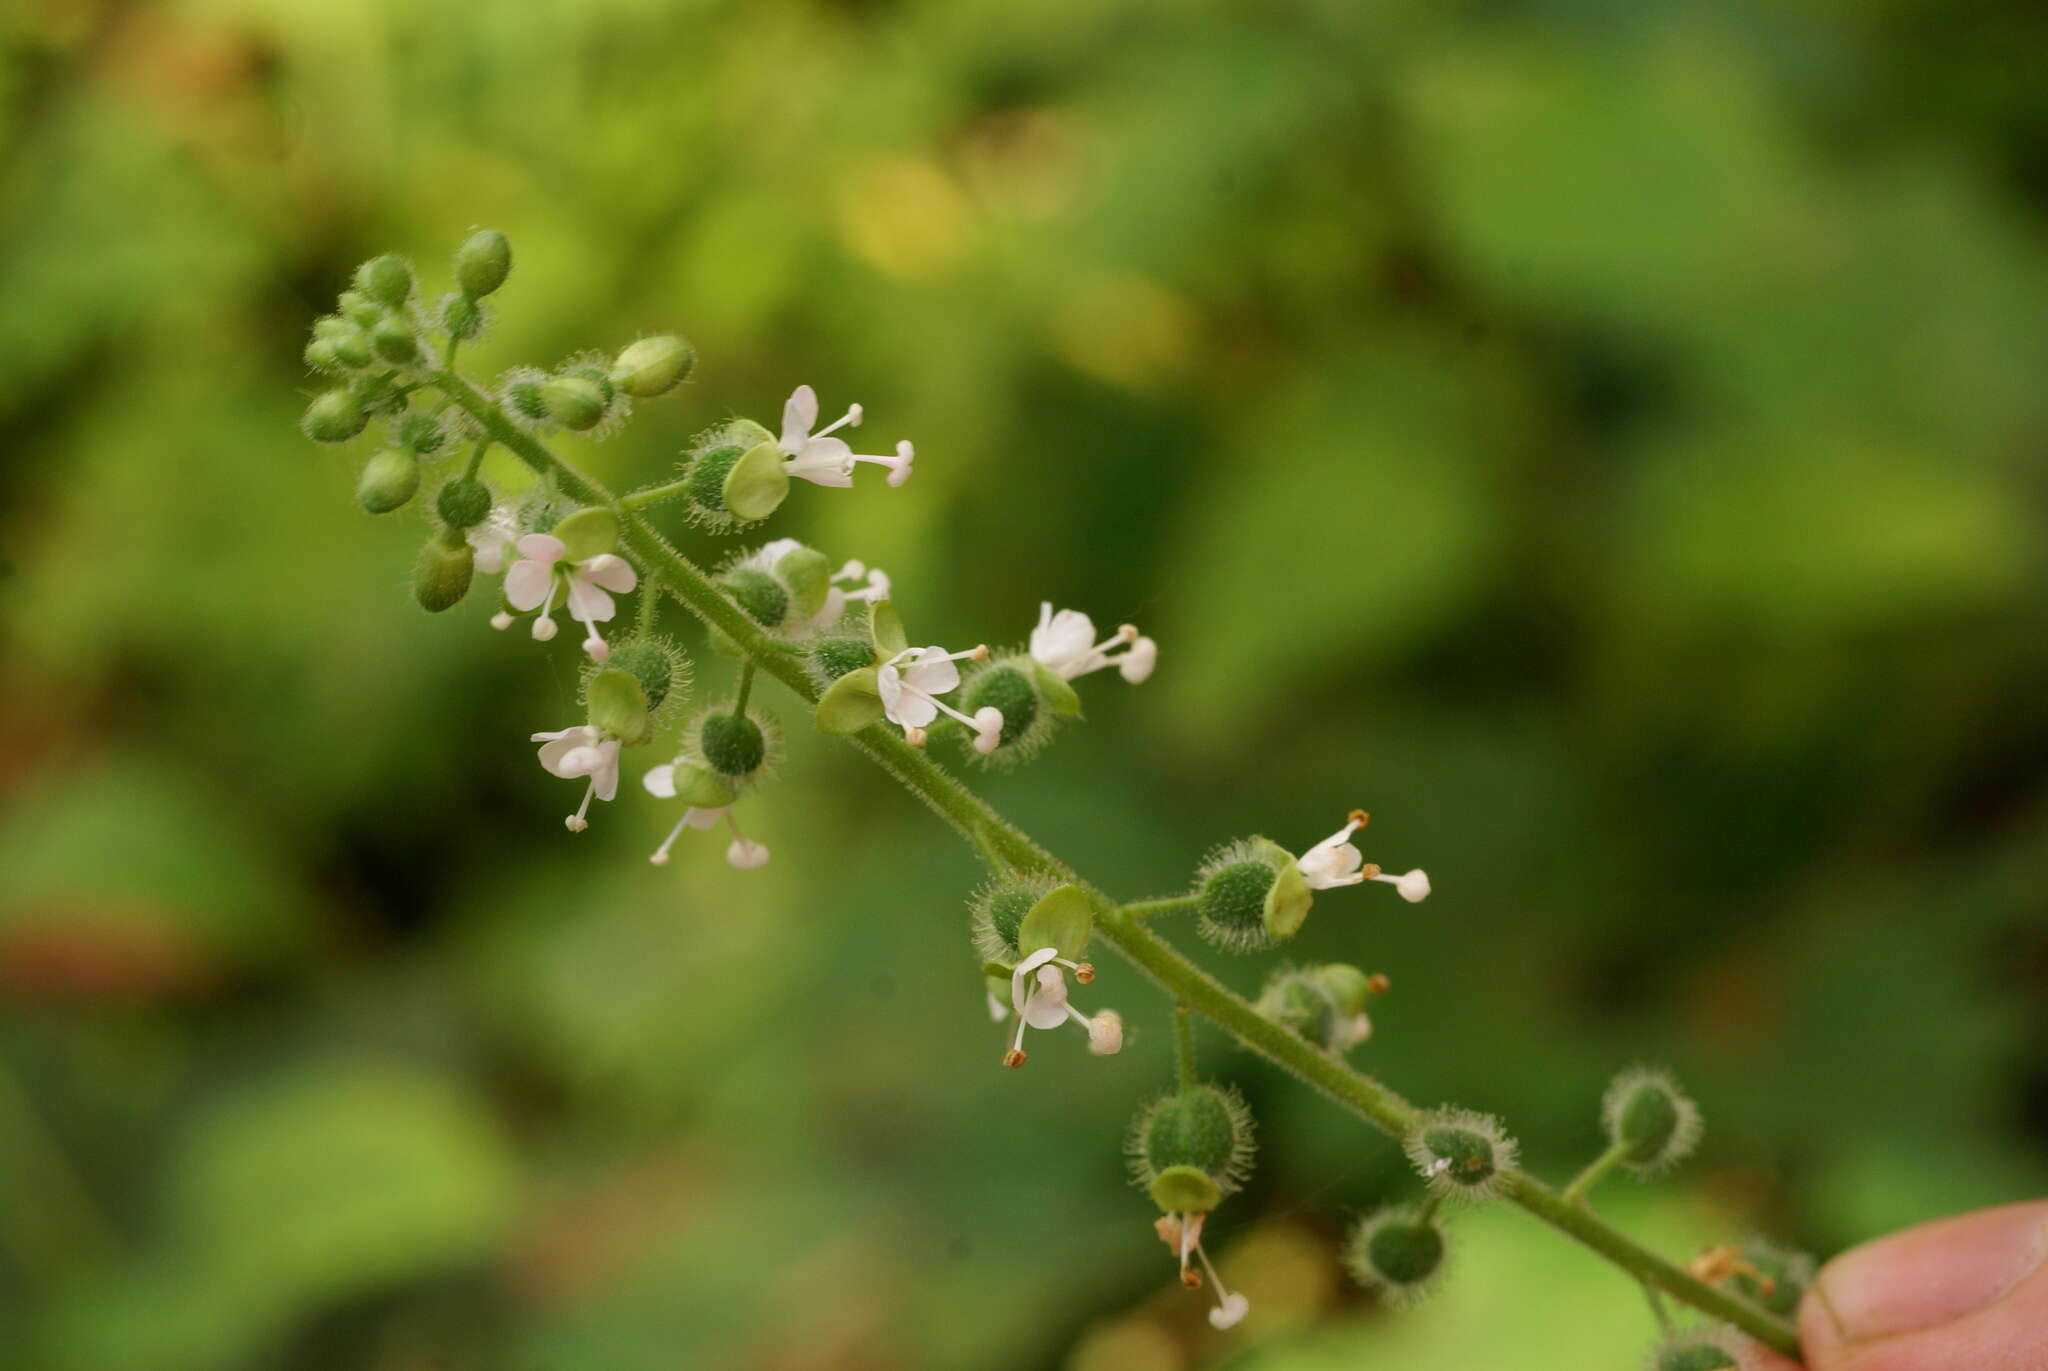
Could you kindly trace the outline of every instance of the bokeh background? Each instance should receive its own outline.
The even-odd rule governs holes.
[[[449,251],[474,224],[503,227],[519,255],[480,372],[678,328],[701,350],[697,377],[607,444],[562,447],[614,485],[662,477],[690,432],[734,412],[772,419],[798,381],[921,453],[905,489],[800,490],[769,529],[888,567],[921,638],[1021,642],[1042,597],[1141,625],[1163,645],[1152,682],[1088,681],[1089,720],[1031,767],[977,784],[1111,892],[1171,893],[1211,843],[1257,830],[1298,849],[1368,806],[1368,858],[1432,871],[1438,894],[1413,908],[1380,887],[1325,896],[1293,957],[1354,960],[1395,980],[1359,1062],[1408,1095],[1501,1111],[1537,1171],[1563,1177],[1591,1153],[1604,1080],[1631,1060],[1672,1064],[1705,1106],[1706,1147],[1677,1180],[1612,1188],[1604,1207],[1674,1253],[1754,1231],[1825,1251],[1934,1214],[2048,1190],[2048,621],[2048,218],[2047,11],[2012,0],[1150,4],[26,0],[0,18],[0,417],[0,1363],[58,1371],[1069,1368],[1079,1370],[1630,1367],[1651,1321],[1627,1280],[1516,1213],[1461,1219],[1457,1278],[1434,1306],[1391,1315],[1345,1284],[1334,1256],[1349,1217],[1414,1189],[1395,1147],[1209,1034],[1204,1069],[1243,1086],[1263,1125],[1260,1173],[1210,1230],[1256,1313],[1233,1334],[1210,1331],[1122,1176],[1121,1127],[1170,1069],[1164,1001],[1117,965],[1084,998],[1126,1012],[1128,1050],[1096,1061],[1072,1034],[1004,1073],[963,928],[970,854],[852,753],[796,730],[785,774],[746,811],[774,864],[738,874],[697,834],[665,871],[643,860],[672,816],[633,785],[576,840],[560,828],[577,788],[541,773],[525,735],[575,721],[575,645],[488,631],[488,595],[430,620],[406,590],[422,520],[357,511],[350,451],[302,440],[304,330],[367,255],[399,249],[441,290]],[[1205,957],[1250,992],[1277,959]]]

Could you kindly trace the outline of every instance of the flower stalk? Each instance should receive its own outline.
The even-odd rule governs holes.
[[[1159,985],[1177,1003],[1175,1018],[1183,1081],[1192,1073],[1190,1013],[1199,1013],[1246,1047],[1296,1075],[1356,1117],[1399,1140],[1414,1128],[1422,1113],[1400,1095],[1263,1015],[1156,935],[1142,920],[1195,907],[1195,896],[1117,904],[1096,890],[903,737],[877,724],[848,735],[849,741],[956,829],[997,871],[1052,876],[1078,884],[1094,907],[1095,932]],[[821,692],[798,658],[729,599],[703,570],[677,550],[637,513],[655,492],[621,499],[561,462],[538,440],[505,417],[494,403],[449,369],[428,378],[494,440],[578,502],[611,508],[619,517],[622,541],[652,583],[644,594],[664,590],[737,646],[750,668],[776,680],[813,705]],[[1790,1322],[1699,1279],[1610,1226],[1578,1200],[1591,1181],[1583,1175],[1563,1194],[1518,1170],[1503,1176],[1502,1196],[1644,1283],[1740,1329],[1770,1347],[1797,1356],[1798,1338]]]

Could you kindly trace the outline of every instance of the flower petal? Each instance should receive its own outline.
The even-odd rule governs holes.
[[[800,452],[817,418],[818,400],[814,389],[806,384],[794,389],[785,406],[780,445],[785,454],[795,456]]]
[[[643,775],[643,787],[650,794],[660,798],[673,798],[676,792],[674,780],[674,764],[662,764],[651,769]]]
[[[506,573],[503,588],[506,601],[519,611],[536,610],[546,599],[553,577],[553,564],[531,559],[517,561]]]
[[[788,475],[828,487],[843,488],[853,485],[853,456],[847,443],[835,437],[821,437],[808,440],[801,448],[791,454],[784,467]]]
[[[545,533],[532,533],[521,536],[514,545],[522,557],[539,561],[549,566],[564,559],[567,551],[566,544],[554,535]]]
[[[618,594],[629,594],[637,587],[637,573],[630,563],[616,555],[607,553],[590,558],[580,564],[575,572],[576,577]]]
[[[943,647],[934,645],[921,650],[904,670],[905,679],[911,688],[932,695],[947,693],[959,685],[960,678],[957,666]]]
[[[606,622],[613,618],[615,609],[611,595],[596,585],[577,576],[571,576],[568,580],[567,608],[572,618],[584,622]]]

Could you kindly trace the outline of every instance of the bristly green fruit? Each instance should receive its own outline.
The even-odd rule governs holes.
[[[1125,1142],[1133,1179],[1166,1212],[1206,1210],[1240,1187],[1250,1173],[1254,1149],[1250,1113],[1234,1089],[1201,1084],[1162,1097],[1138,1111]]]
[[[728,503],[727,482],[740,462],[763,443],[773,446],[773,436],[759,424],[746,420],[735,420],[700,433],[685,452],[682,474],[686,495],[685,510],[693,521],[715,529],[727,529],[743,521]],[[760,472],[741,479],[742,496],[756,484]]]
[[[419,461],[413,453],[402,448],[382,450],[370,458],[360,474],[356,490],[357,503],[367,512],[377,515],[392,512],[410,502],[420,483]]]
[[[977,950],[986,962],[1003,964],[1013,967],[1028,951],[1020,946],[1019,935],[1025,916],[1056,886],[1052,878],[1021,876],[1005,874],[990,881],[976,892],[971,903],[971,922]],[[1007,985],[999,999],[1008,998]]]
[[[1443,1226],[1434,1215],[1425,1216],[1419,1207],[1407,1206],[1383,1208],[1362,1220],[1353,1230],[1345,1245],[1345,1265],[1360,1285],[1377,1293],[1389,1305],[1411,1305],[1428,1297],[1439,1285],[1449,1245]]]
[[[1498,1119],[1471,1111],[1446,1107],[1425,1113],[1404,1139],[1404,1149],[1417,1170],[1438,1194],[1475,1203],[1498,1195],[1505,1177],[1515,1172],[1519,1145],[1506,1135]]]
[[[1809,1254],[1783,1247],[1762,1238],[1752,1237],[1741,1244],[1739,1250],[1743,1265],[1736,1268],[1729,1282],[1737,1293],[1779,1316],[1791,1317],[1797,1309],[1806,1290],[1815,1277],[1816,1260]]]
[[[821,685],[827,686],[853,671],[877,665],[871,643],[864,637],[836,636],[815,639],[809,646],[809,660]]]
[[[473,577],[473,550],[465,541],[451,545],[436,537],[423,547],[415,568],[414,587],[417,602],[426,612],[439,613],[457,605],[466,595]]]
[[[1354,967],[1338,964],[1306,969],[1283,968],[1271,975],[1256,1004],[1259,1013],[1327,1051],[1341,1054],[1369,1038],[1371,1025],[1364,1012],[1371,980]]]
[[[355,274],[355,286],[364,296],[391,311],[404,307],[413,287],[413,274],[408,264],[396,255],[385,254],[362,264]]]
[[[1206,861],[1197,876],[1197,893],[1200,898],[1198,931],[1213,944],[1230,951],[1247,952],[1268,949],[1297,932],[1310,907],[1311,894],[1292,855],[1268,839],[1256,837],[1225,845]]]
[[[687,689],[689,670],[688,663],[679,650],[661,639],[636,637],[613,647],[607,661],[609,667],[627,672],[639,683],[651,711],[659,712],[667,705],[679,699]]]
[[[455,275],[459,288],[467,297],[478,298],[492,294],[503,285],[511,270],[512,257],[509,241],[504,233],[495,229],[481,229],[472,233],[458,249],[455,259]]]
[[[367,424],[369,416],[364,406],[354,394],[346,390],[336,389],[322,393],[311,402],[302,418],[301,427],[308,437],[320,442],[335,443],[349,440],[360,434]]]
[[[1623,1163],[1635,1173],[1646,1175],[1669,1169],[1690,1154],[1697,1145],[1703,1128],[1698,1107],[1681,1091],[1669,1073],[1636,1066],[1617,1075],[1602,1099],[1602,1122],[1611,1146],[1620,1152]]]
[[[760,727],[752,718],[728,713],[714,713],[705,717],[699,727],[698,747],[715,772],[728,778],[741,779],[748,777],[760,769],[766,757],[766,741]]]
[[[638,340],[621,350],[610,372],[610,380],[628,394],[638,398],[653,398],[671,390],[688,376],[695,363],[694,349],[686,340],[674,335],[657,335]]]
[[[780,628],[789,617],[790,599],[788,592],[769,573],[747,567],[734,567],[723,575],[722,584],[729,595],[750,618],[763,627],[772,630]]]
[[[482,523],[489,515],[492,503],[491,492],[483,481],[471,477],[459,477],[444,483],[436,495],[436,509],[443,522],[452,529],[465,530]]]
[[[1742,1365],[1737,1349],[1741,1344],[1740,1338],[1726,1325],[1709,1325],[1701,1327],[1674,1329],[1664,1335],[1652,1349],[1645,1363],[1647,1371],[1734,1371]]]
[[[1025,760],[1043,746],[1051,733],[1053,710],[1042,698],[1031,658],[1004,656],[980,665],[970,673],[962,690],[960,708],[970,716],[986,706],[998,709],[1004,718],[995,750],[985,755],[967,749],[970,758],[997,765]]]

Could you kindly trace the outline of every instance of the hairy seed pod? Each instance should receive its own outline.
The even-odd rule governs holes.
[[[1419,1172],[1438,1194],[1475,1202],[1491,1199],[1499,1193],[1504,1178],[1515,1171],[1518,1149],[1516,1142],[1505,1134],[1498,1119],[1467,1110],[1446,1107],[1425,1113],[1404,1141],[1404,1148]]]
[[[1602,1121],[1611,1146],[1620,1152],[1624,1165],[1641,1175],[1669,1170],[1695,1149],[1702,1131],[1701,1115],[1695,1103],[1682,1093],[1667,1072],[1638,1067],[1619,1073],[1603,1096]]]
[[[1439,1284],[1449,1244],[1441,1221],[1413,1206],[1384,1207],[1356,1224],[1345,1244],[1344,1257],[1347,1268],[1361,1286],[1374,1291],[1388,1304],[1409,1305],[1425,1299]]]

